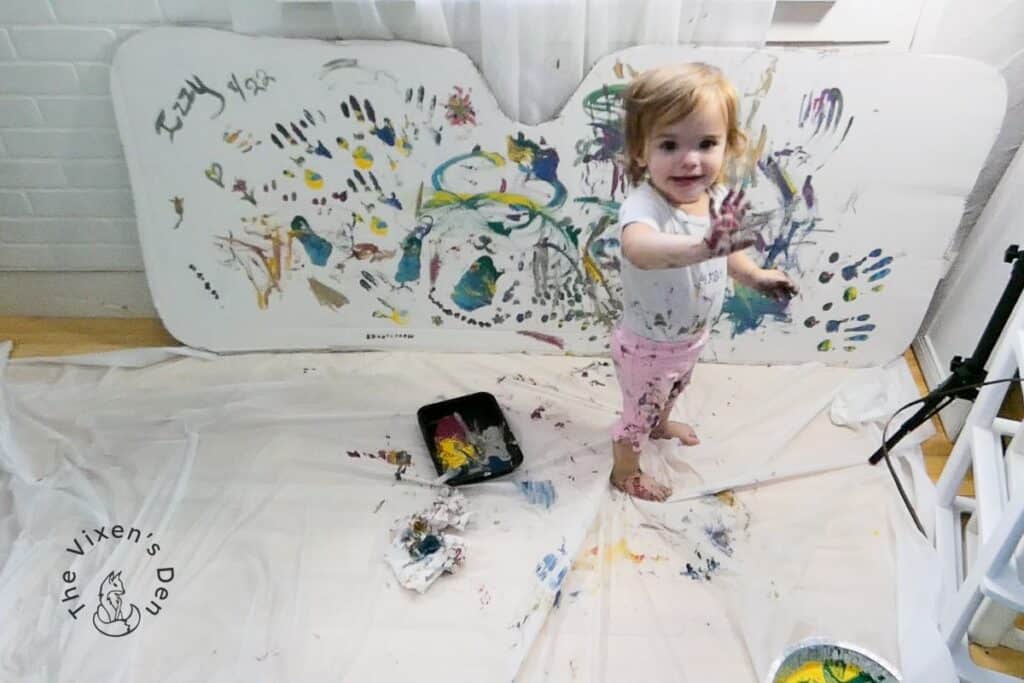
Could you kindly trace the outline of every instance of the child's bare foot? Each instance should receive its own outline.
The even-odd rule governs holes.
[[[665,501],[671,494],[671,488],[656,481],[653,477],[640,471],[639,471],[620,479],[613,475],[610,481],[615,488],[631,496],[645,500],[657,502]]]
[[[683,445],[691,446],[700,444],[700,440],[692,426],[688,424],[674,421],[668,421],[660,424],[651,432],[651,437],[657,439],[669,439],[678,438]]]

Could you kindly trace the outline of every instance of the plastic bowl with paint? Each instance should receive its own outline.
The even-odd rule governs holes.
[[[765,679],[765,683],[899,683],[901,679],[894,668],[879,657],[851,644],[832,641],[821,638],[811,638],[799,642],[789,648],[773,664],[768,675]]]

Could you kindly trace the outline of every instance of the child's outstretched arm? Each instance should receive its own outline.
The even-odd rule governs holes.
[[[797,294],[798,288],[786,274],[780,270],[760,268],[746,253],[737,252],[730,255],[727,260],[729,275],[739,283],[748,286],[777,301],[787,301]]]
[[[624,226],[622,234],[622,253],[635,267],[646,270],[685,267],[716,257],[724,256],[743,250],[756,242],[750,235],[741,233],[741,223],[748,206],[743,200],[743,191],[736,194],[728,193],[717,212],[713,203],[710,208],[711,225],[703,238],[662,233],[652,226],[637,221]]]
[[[666,234],[645,223],[634,222],[626,225],[622,233],[622,252],[632,265],[643,270],[684,267],[702,262],[711,258],[711,251],[700,237]]]

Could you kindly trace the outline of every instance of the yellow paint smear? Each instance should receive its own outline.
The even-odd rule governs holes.
[[[352,155],[354,164],[361,170],[370,170],[373,168],[374,160],[372,155],[365,146],[360,145],[353,151]]]
[[[438,457],[446,469],[456,469],[477,460],[477,453],[475,447],[471,444],[454,437],[441,439],[438,443]]]
[[[776,679],[776,683],[831,683],[835,681],[843,682],[852,681],[861,675],[862,671],[857,667],[851,664],[826,664],[820,661],[812,661],[804,664],[797,670],[782,679]],[[828,678],[826,678],[825,667],[828,666]]]
[[[311,169],[305,169],[304,178],[305,183],[310,189],[319,190],[324,187],[324,180],[321,175]]]
[[[650,556],[633,552],[628,546],[626,539],[622,538],[614,544],[605,546],[602,553],[600,546],[594,546],[589,549],[584,557],[574,563],[574,568],[592,570],[596,568],[599,561],[607,565],[617,561],[626,560],[638,565],[643,563],[645,559],[652,561],[666,561],[666,557],[660,555]]]

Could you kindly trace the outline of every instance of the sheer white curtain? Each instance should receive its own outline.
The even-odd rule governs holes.
[[[480,69],[504,111],[512,118],[531,124],[553,118],[596,60],[612,51],[635,44],[763,45],[776,0],[342,0],[316,3],[281,0],[232,0],[232,15],[236,30],[247,32],[361,39],[405,40],[454,47],[466,53]],[[304,26],[287,26],[290,17]],[[324,19],[333,20],[333,27],[324,26]]]

